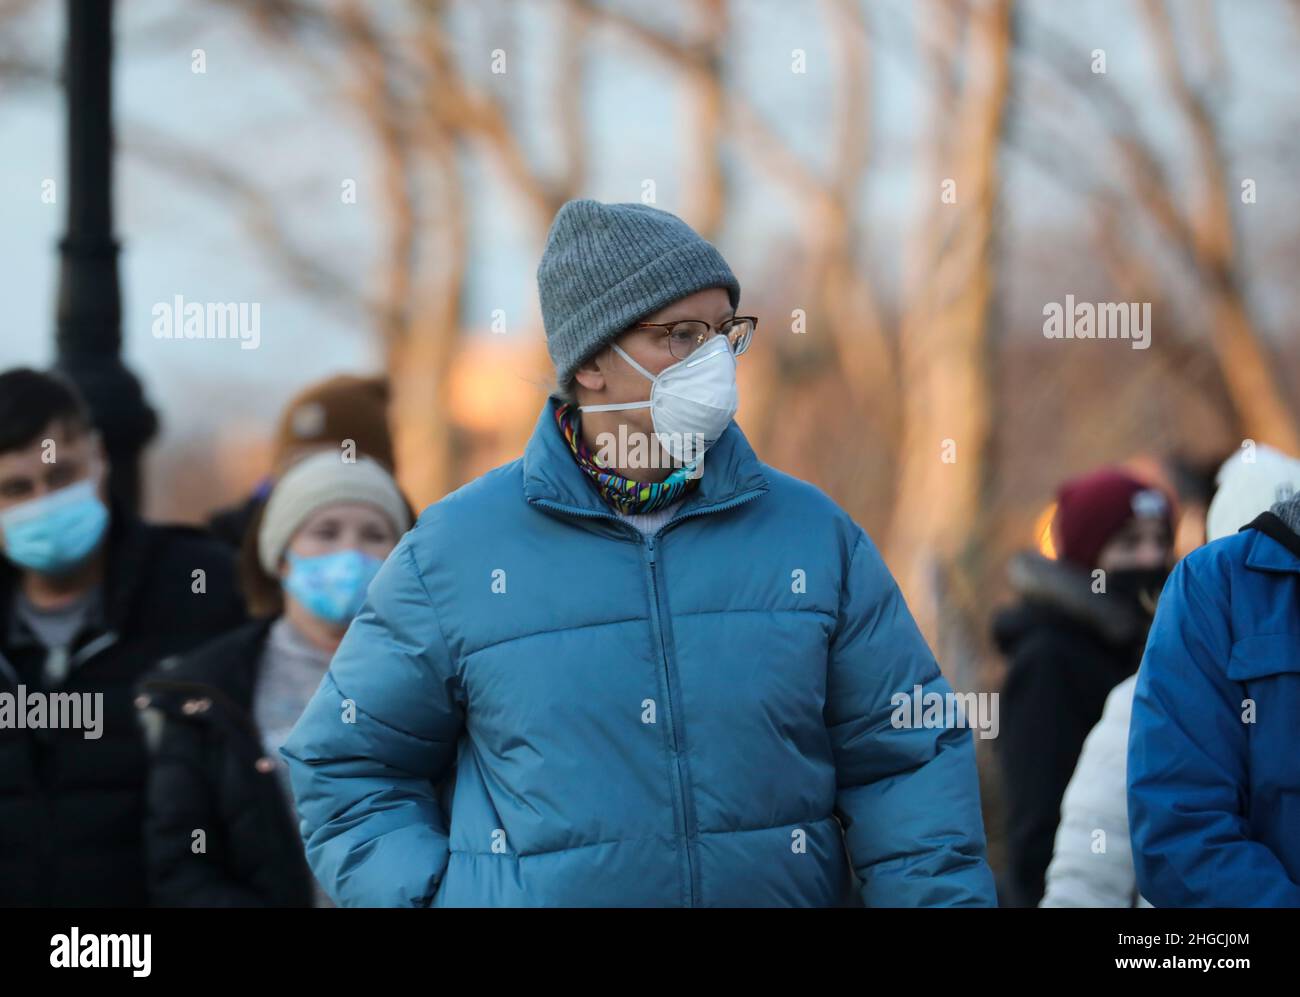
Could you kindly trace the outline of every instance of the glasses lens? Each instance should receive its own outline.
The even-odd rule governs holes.
[[[688,320],[675,323],[668,334],[669,348],[672,355],[679,360],[687,359],[698,347],[709,340],[714,334],[708,324],[701,321]]]
[[[724,324],[722,331],[731,344],[734,353],[738,355],[742,353],[749,347],[754,331],[754,323],[752,319],[738,317]]]

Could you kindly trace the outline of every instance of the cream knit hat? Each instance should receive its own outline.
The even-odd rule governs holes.
[[[1231,535],[1274,504],[1300,492],[1300,462],[1267,445],[1259,444],[1253,449],[1251,462],[1247,462],[1242,451],[1235,452],[1221,465],[1216,478],[1217,490],[1208,507],[1206,528],[1207,542]]]
[[[268,575],[274,576],[278,573],[280,560],[297,530],[312,513],[324,507],[337,504],[358,503],[374,506],[387,516],[399,536],[411,526],[407,506],[395,481],[377,462],[365,456],[346,463],[340,453],[331,450],[314,454],[292,465],[277,481],[266,503],[258,537],[259,564]]]

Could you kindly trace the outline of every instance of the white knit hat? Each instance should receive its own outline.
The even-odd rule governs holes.
[[[292,465],[277,481],[266,503],[258,537],[259,564],[272,577],[278,573],[279,563],[293,536],[307,518],[323,507],[339,504],[359,503],[373,506],[386,515],[399,536],[411,526],[406,504],[393,478],[374,460],[362,456],[351,462],[342,460],[342,453],[323,450]]]
[[[1216,479],[1218,488],[1207,510],[1207,541],[1212,541],[1234,533],[1278,501],[1283,500],[1300,491],[1300,462],[1267,445],[1259,444],[1254,449],[1252,461],[1247,462],[1241,452],[1235,453],[1222,464]]]

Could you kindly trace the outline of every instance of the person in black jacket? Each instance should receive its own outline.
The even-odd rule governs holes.
[[[234,585],[234,565],[227,549],[195,529],[149,525],[106,501],[107,461],[85,406],[73,387],[55,376],[22,367],[0,374],[0,697],[0,906],[137,906],[147,901],[142,838],[146,753],[132,700],[137,679],[161,658],[186,651],[245,619]]]
[[[156,904],[170,906],[332,906],[308,870],[283,760],[278,751],[326,671],[334,651],[363,600],[370,579],[411,522],[410,509],[389,473],[369,457],[347,462],[334,450],[308,456],[282,474],[246,536],[241,567],[244,589],[257,620],[164,667],[141,681],[138,705],[143,711],[152,751],[147,828],[151,897]]]
[[[1173,516],[1169,497],[1122,470],[1107,468],[1066,483],[1060,490],[1053,525],[1056,559],[1026,552],[1013,559],[1009,573],[1020,602],[994,617],[993,638],[1010,663],[1001,698],[1001,729],[997,744],[1004,779],[1009,865],[1000,890],[1004,906],[1036,906],[1042,897],[1064,793],[1075,768],[1085,739],[1100,717],[1108,693],[1138,668],[1158,593],[1171,567]]]

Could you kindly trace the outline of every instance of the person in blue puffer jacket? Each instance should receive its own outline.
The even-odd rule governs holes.
[[[751,342],[757,320],[735,314],[740,286],[718,251],[674,215],[643,205],[578,200],[563,205],[551,228],[538,274],[543,320],[559,387],[546,401],[522,458],[490,472],[427,508],[381,568],[318,690],[285,745],[308,860],[319,881],[342,906],[992,906],[996,895],[988,866],[971,731],[954,723],[912,726],[908,697],[952,694],[876,548],[860,527],[818,489],[760,463],[736,423],[735,363]],[[455,768],[450,795],[435,790]]]
[[[1142,894],[1156,907],[1300,907],[1300,623],[1300,495],[1283,498],[1236,533],[1193,551],[1175,568],[1160,600],[1138,675],[1128,745],[1128,810],[1136,878]]]

